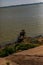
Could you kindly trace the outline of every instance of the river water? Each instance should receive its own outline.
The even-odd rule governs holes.
[[[28,36],[34,36],[39,35],[43,35],[43,4],[36,4],[34,5],[29,5],[25,6],[27,5],[23,6],[10,7],[6,8],[0,8],[0,44],[2,42],[11,40],[16,38],[18,35],[21,29],[25,29],[27,37]]]

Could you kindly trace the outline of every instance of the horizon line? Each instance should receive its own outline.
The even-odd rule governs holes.
[[[4,8],[15,7],[21,6],[32,5],[43,4],[43,2],[36,2],[38,3],[34,3],[24,4],[13,5],[5,6],[0,7],[0,8]]]

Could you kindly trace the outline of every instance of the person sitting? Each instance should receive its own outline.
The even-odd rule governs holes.
[[[25,30],[21,30],[21,33],[20,31],[19,35],[17,39],[17,43],[18,43],[22,42],[25,36]]]

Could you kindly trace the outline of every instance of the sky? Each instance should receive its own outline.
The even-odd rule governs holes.
[[[35,3],[39,2],[43,2],[43,0],[0,0],[0,7],[6,6],[15,5],[26,4]]]

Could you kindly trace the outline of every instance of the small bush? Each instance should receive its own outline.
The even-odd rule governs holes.
[[[20,44],[16,46],[16,50],[25,50],[36,47],[36,45],[34,44]]]
[[[31,43],[35,43],[34,44],[40,43],[38,40],[34,39],[33,40],[32,38]]]
[[[0,53],[0,57],[4,57],[9,55],[13,53],[14,53],[14,49],[11,47],[5,47]]]

